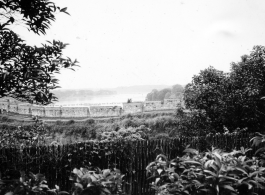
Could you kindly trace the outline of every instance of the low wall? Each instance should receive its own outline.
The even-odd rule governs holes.
[[[60,117],[62,116],[61,109],[60,107],[44,107],[45,111],[45,116],[48,117],[53,117],[57,118],[55,117]]]
[[[146,101],[143,103],[144,111],[147,111],[160,110],[162,106],[162,102],[160,101]]]
[[[32,106],[31,109],[32,115],[35,116],[45,117],[45,111],[44,107],[38,106]]]
[[[163,107],[169,108],[173,108],[173,109],[178,107],[181,103],[181,100],[179,99],[166,99],[165,98]]]
[[[63,117],[67,118],[76,117],[106,117],[119,116],[123,113],[127,114],[132,113],[140,113],[146,111],[162,110],[175,109],[184,103],[179,99],[165,99],[164,102],[158,101],[133,102],[131,103],[123,103],[123,107],[115,105],[111,106],[98,106],[76,107],[58,107],[40,106],[28,104],[16,104],[15,102],[11,102],[7,100],[0,101],[0,110],[2,111],[4,110],[8,112],[12,112],[20,114],[37,116],[44,117],[60,118]]]
[[[9,107],[9,103],[6,101],[1,101],[0,104],[0,108],[1,110],[5,110],[8,111]]]
[[[120,116],[122,111],[122,107],[118,106],[92,106],[89,108],[90,112],[90,116],[93,117],[105,117]]]
[[[18,105],[16,104],[10,104],[9,107],[9,112],[18,113]]]
[[[61,115],[62,113],[61,117],[89,117],[89,111],[88,107],[61,107]]]
[[[18,105],[18,110],[17,108],[18,112],[16,113],[26,115],[31,115],[31,105],[29,104],[25,104],[27,105]]]
[[[130,103],[123,103],[123,113],[127,114],[132,113],[136,113],[143,112],[144,108],[143,110],[143,102],[134,102]]]

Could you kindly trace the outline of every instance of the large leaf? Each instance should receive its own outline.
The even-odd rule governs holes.
[[[211,175],[215,177],[217,177],[217,174],[209,170],[203,170],[203,172]]]
[[[185,153],[189,153],[197,155],[199,152],[195,149],[190,148],[186,148],[183,152]]]

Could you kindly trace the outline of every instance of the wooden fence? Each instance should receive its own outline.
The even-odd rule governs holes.
[[[74,167],[78,168],[86,166],[90,164],[99,167],[103,169],[115,166],[117,168],[125,175],[125,189],[128,194],[138,195],[147,194],[154,194],[149,185],[150,181],[147,180],[145,168],[152,161],[153,161],[158,154],[162,153],[171,158],[181,155],[184,148],[189,144],[194,148],[202,150],[211,145],[225,150],[230,151],[235,148],[246,147],[250,147],[249,139],[253,136],[249,134],[245,134],[241,135],[229,135],[209,136],[202,138],[190,138],[184,137],[173,140],[152,140],[129,142],[108,142],[104,143],[92,142],[81,143],[59,146],[45,146],[20,149],[10,148],[4,148],[0,149],[0,170],[2,173],[8,170],[21,170],[30,171],[34,173],[41,173],[45,174],[50,187],[54,187],[55,184],[59,185],[62,190],[71,190],[71,181],[69,181],[69,176]]]

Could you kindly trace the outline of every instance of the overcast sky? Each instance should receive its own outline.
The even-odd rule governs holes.
[[[63,72],[59,77],[62,88],[108,88],[120,86],[163,84],[170,85],[177,84],[186,84],[191,81],[193,75],[210,66],[223,71],[229,71],[231,61],[237,62],[243,54],[248,54],[255,45],[265,45],[265,0],[259,0],[159,0],[58,0],[54,0],[58,6],[67,7],[71,16],[64,14],[59,14],[56,21],[48,31],[46,36],[38,36],[30,33],[25,29],[20,28],[15,31],[23,37],[29,44],[38,45],[46,40],[59,40],[70,44],[64,54],[72,58],[77,58],[81,67],[74,72],[69,70]]]

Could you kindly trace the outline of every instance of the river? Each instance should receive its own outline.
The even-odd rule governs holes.
[[[64,99],[54,103],[54,106],[62,106],[66,107],[67,106],[71,107],[82,106],[88,106],[92,105],[103,106],[113,106],[117,105],[118,106],[122,106],[122,103],[127,102],[128,99],[132,99],[132,102],[142,101],[146,101],[145,100],[147,94],[116,94],[114,95],[102,95],[96,96],[82,97],[67,99],[69,98],[64,98]]]

